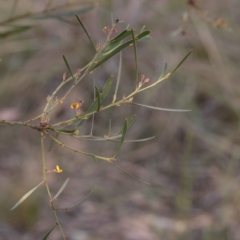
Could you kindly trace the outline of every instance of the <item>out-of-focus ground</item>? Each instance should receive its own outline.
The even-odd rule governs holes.
[[[166,61],[170,72],[190,49],[195,49],[188,59],[171,78],[152,89],[137,95],[134,101],[160,107],[193,110],[187,113],[176,113],[157,111],[139,107],[123,106],[96,115],[94,134],[102,136],[107,135],[109,118],[111,118],[113,132],[119,132],[125,120],[135,113],[137,117],[135,123],[130,127],[127,138],[134,139],[156,136],[154,140],[141,143],[125,143],[118,156],[120,166],[141,178],[150,182],[152,186],[147,186],[132,178],[105,162],[97,161],[56,146],[46,154],[48,169],[53,169],[57,163],[63,170],[62,174],[53,173],[48,175],[52,192],[56,193],[64,181],[69,177],[69,184],[57,200],[57,204],[63,206],[70,205],[82,199],[92,190],[92,196],[75,210],[59,212],[59,219],[69,240],[155,240],[159,239],[170,240],[182,239],[201,240],[225,239],[232,240],[240,239],[240,205],[239,150],[240,86],[239,82],[240,50],[240,2],[236,0],[190,1],[139,0],[121,1],[111,0],[98,2],[80,1],[69,1],[69,5],[76,3],[71,9],[76,10],[94,5],[92,10],[80,15],[95,43],[103,43],[106,36],[102,31],[103,27],[111,24],[111,13],[124,22],[119,24],[117,28],[120,33],[128,24],[139,32],[143,25],[151,31],[152,41],[138,43],[139,72],[150,78],[150,82],[157,80]],[[29,25],[34,27],[20,34],[0,38],[0,119],[13,120],[24,120],[40,114],[46,103],[46,98],[61,82],[63,72],[67,70],[61,55],[66,56],[74,72],[83,66],[90,60],[94,53],[85,34],[79,25],[73,25],[54,19],[35,19],[25,18],[13,23]],[[39,133],[24,127],[0,125],[0,239],[9,240],[19,239],[23,240],[42,239],[44,235],[54,224],[54,220],[45,189],[41,187],[14,211],[8,211],[23,195],[42,180],[42,167]],[[54,112],[55,121],[75,116],[69,105],[80,98],[84,100],[83,108],[86,110],[92,98],[92,78],[100,88],[110,75],[114,74],[116,80],[119,58],[116,56],[84,80],[73,92],[66,102]],[[123,51],[123,69],[119,97],[132,91],[135,83],[135,67],[133,47]],[[113,143],[78,142],[66,137],[65,142],[83,151],[91,151],[102,156],[111,156],[118,146]],[[48,1],[25,1],[18,2],[14,15],[32,11],[41,11]],[[0,3],[0,23],[9,18],[13,1],[7,0]],[[57,227],[48,238],[52,240],[62,239]],[[87,134],[91,124],[90,120],[80,128],[80,133]],[[77,24],[74,16],[66,19]],[[52,6],[66,1],[52,1]],[[6,26],[3,22],[0,26],[3,33]],[[66,6],[65,12],[71,8]],[[51,143],[46,140],[46,146]]]

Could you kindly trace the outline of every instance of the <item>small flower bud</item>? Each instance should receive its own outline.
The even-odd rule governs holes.
[[[78,78],[81,74],[81,69],[78,69],[77,72],[76,76],[77,75]]]
[[[105,33],[107,33],[109,31],[109,27],[107,26],[106,26],[101,30]]]

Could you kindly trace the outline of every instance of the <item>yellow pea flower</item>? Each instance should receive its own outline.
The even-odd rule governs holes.
[[[54,169],[54,172],[60,173],[64,170],[60,169],[60,168],[57,164],[56,167],[56,169]]]
[[[79,108],[79,103],[75,102],[76,103],[73,103],[69,106],[73,109],[75,109]]]

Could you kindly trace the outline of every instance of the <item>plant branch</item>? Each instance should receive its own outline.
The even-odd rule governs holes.
[[[45,131],[46,134],[54,141],[62,147],[64,147],[75,152],[77,152],[84,155],[92,157],[95,159],[99,159],[104,160],[110,162],[114,159],[110,158],[104,157],[89,153],[83,151],[77,150],[66,145],[62,142],[52,136],[49,132]]]
[[[64,240],[66,239],[66,237],[60,224],[57,215],[56,210],[54,204],[54,202],[52,200],[52,196],[48,185],[46,176],[47,172],[45,157],[44,144],[44,134],[45,133],[41,132],[41,145],[42,157],[43,173],[43,181],[46,187],[47,192],[50,199],[50,203],[54,216],[56,223],[56,224],[59,228],[62,234]]]

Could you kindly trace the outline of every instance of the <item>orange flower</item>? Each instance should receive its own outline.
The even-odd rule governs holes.
[[[79,103],[75,102],[76,103],[73,103],[69,106],[73,109],[75,109],[79,108]]]
[[[60,168],[57,164],[56,167],[56,169],[54,169],[54,172],[60,173],[64,170],[60,169]]]

